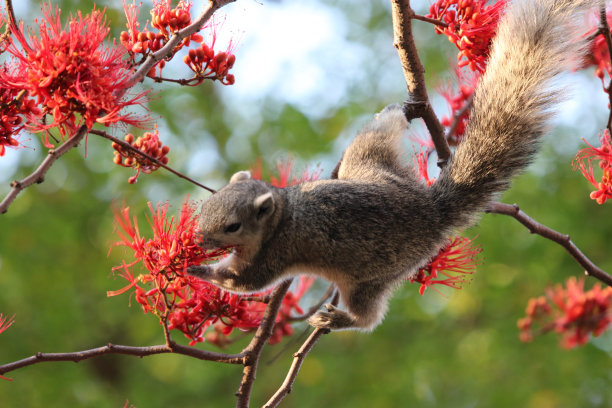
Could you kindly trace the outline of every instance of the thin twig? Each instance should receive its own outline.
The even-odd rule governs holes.
[[[285,379],[279,388],[263,407],[266,408],[272,408],[278,406],[282,399],[291,392],[292,386],[303,363],[306,357],[320,338],[321,336],[330,332],[329,329],[316,328],[300,348],[293,356],[293,360]],[[331,302],[333,305],[337,305],[339,300],[338,292],[337,291]]]
[[[495,202],[489,205],[486,212],[508,215],[514,218],[526,227],[531,232],[553,241],[564,247],[567,251],[584,269],[587,276],[591,276],[612,287],[612,277],[596,265],[582,253],[580,249],[574,244],[569,235],[564,235],[536,221],[523,212],[516,203],[513,205]]]
[[[458,126],[461,121],[462,116],[468,112],[471,108],[473,104],[473,98],[474,94],[472,93],[468,99],[465,102],[464,106],[456,113],[450,126],[446,134],[446,140],[450,140],[456,130]]]
[[[176,83],[183,86],[196,86],[203,82],[206,78],[193,77],[189,79],[180,79],[170,78],[158,76],[149,76],[149,78],[156,82],[160,83],[163,82],[167,82]]]
[[[21,191],[33,184],[43,182],[46,173],[58,158],[74,147],[76,147],[87,133],[87,126],[81,126],[73,137],[69,139],[56,149],[49,150],[47,156],[42,162],[37,169],[28,176],[19,181],[16,180],[11,183],[11,189],[4,199],[0,204],[0,213],[6,213],[10,205]]]
[[[234,364],[244,364],[244,357],[243,353],[237,354],[230,354],[218,353],[177,344],[173,344],[172,349],[167,344],[151,346],[139,347],[120,345],[110,343],[105,346],[81,351],[64,353],[37,353],[32,356],[0,366],[0,374],[4,374],[8,372],[28,366],[45,362],[66,361],[78,362],[84,360],[108,354],[122,354],[143,357],[158,354],[163,354],[167,353],[180,354],[203,360]]]
[[[438,26],[445,27],[445,28],[449,26],[448,24],[442,21],[424,16],[416,14],[414,14],[413,17],[414,19],[422,21]]]
[[[106,132],[98,130],[92,129],[89,133],[97,135],[112,141],[150,161],[163,168],[169,171],[173,174],[190,182],[197,186],[206,190],[212,193],[216,192],[215,190],[204,185],[177,171],[163,163],[155,158],[140,150],[128,143],[111,135]]]
[[[271,294],[271,299],[262,318],[262,320],[253,338],[249,344],[243,351],[245,359],[244,363],[243,376],[238,390],[236,393],[237,399],[236,408],[248,408],[252,389],[256,376],[257,367],[263,348],[268,340],[272,336],[276,318],[283,299],[293,280],[287,280],[278,285]]]
[[[308,311],[301,315],[293,317],[290,317],[286,320],[289,322],[302,321],[307,319],[311,316],[331,297],[334,292],[335,284],[332,283],[324,294],[318,302],[310,307]]]
[[[402,66],[410,98],[404,104],[404,113],[409,121],[420,116],[424,120],[438,154],[438,165],[443,168],[451,157],[451,151],[444,134],[444,129],[437,117],[430,103],[425,84],[424,69],[418,55],[412,32],[411,21],[415,16],[415,12],[411,9],[409,0],[391,0],[392,8],[394,39],[394,46],[397,50]]]

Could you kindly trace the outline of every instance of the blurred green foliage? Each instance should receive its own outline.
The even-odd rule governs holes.
[[[557,245],[531,234],[510,217],[487,215],[467,233],[483,247],[483,260],[472,282],[463,289],[442,296],[430,290],[421,298],[415,285],[399,288],[384,323],[372,333],[342,332],[325,335],[306,360],[291,393],[282,407],[309,407],[317,405],[333,407],[612,407],[612,336],[609,332],[582,348],[568,351],[559,348],[554,334],[542,337],[529,344],[519,343],[516,325],[529,298],[542,294],[545,286],[582,273],[578,265]],[[154,316],[144,314],[126,295],[106,298],[106,292],[126,285],[109,271],[123,259],[122,249],[109,250],[114,240],[111,203],[126,202],[135,214],[144,214],[147,200],[169,200],[175,210],[189,193],[194,200],[207,197],[187,183],[162,171],[142,176],[136,187],[126,184],[131,171],[111,165],[112,151],[107,142],[90,135],[86,159],[82,150],[70,152],[49,171],[46,182],[22,193],[0,220],[0,313],[16,316],[15,324],[0,336],[0,364],[43,352],[65,352],[97,347],[110,342],[131,345],[161,344],[164,336]],[[197,88],[164,87],[150,104],[153,117],[162,117],[161,125],[169,138],[171,165],[185,172],[191,156],[207,146],[216,146],[219,156],[214,169],[196,176],[216,187],[234,171],[251,165],[259,155],[270,165],[290,152],[301,164],[322,161],[328,174],[340,153],[333,140],[343,134],[347,141],[358,123],[384,105],[403,98],[401,81],[395,94],[370,94],[384,69],[399,71],[397,60],[381,60],[364,67],[372,84],[350,83],[345,104],[324,117],[311,117],[296,107],[265,95],[257,102],[260,115],[239,142],[247,146],[249,162],[233,161],[231,140],[235,127],[249,127],[225,112],[239,109],[224,102],[217,83]],[[232,407],[241,374],[240,368],[173,355],[161,355],[144,358],[109,355],[74,364],[65,362],[34,365],[8,374],[14,381],[0,381],[0,407],[121,407],[128,400],[137,407]],[[570,158],[547,146],[532,172],[519,177],[502,201],[518,203],[533,218],[558,230],[571,233],[575,242],[603,269],[612,270],[609,248],[612,232],[608,206],[598,206],[588,198],[589,185],[571,169]],[[298,325],[295,336],[265,351],[254,388],[253,407],[262,404],[278,388],[303,337],[298,334],[307,327]],[[371,48],[390,36],[390,17],[385,3],[373,2],[365,29],[373,35],[364,37],[364,27],[351,27],[346,36]],[[420,24],[419,41],[432,85],[448,59],[443,38],[432,38],[430,27]],[[31,173],[43,150],[37,149],[27,161],[23,156],[13,179]],[[114,32],[123,28],[116,2],[108,4]],[[348,1],[328,2],[351,18],[356,11]],[[62,1],[63,12],[88,9],[84,2]],[[232,346],[231,351],[238,351],[248,338]],[[141,230],[147,232],[145,217],[140,216]]]

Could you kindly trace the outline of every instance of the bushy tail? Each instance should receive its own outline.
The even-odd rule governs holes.
[[[442,172],[437,182],[431,187],[434,200],[451,228],[463,228],[470,224],[475,214],[481,211],[494,196],[508,187],[511,178],[527,166],[537,149],[540,137],[544,134],[554,106],[563,98],[563,89],[554,83],[554,79],[581,59],[585,48],[584,33],[578,27],[585,24],[581,12],[600,4],[595,0],[515,0],[510,6],[498,27],[498,31],[492,45],[487,69],[475,91],[473,107],[463,142],[459,145],[451,162]]]

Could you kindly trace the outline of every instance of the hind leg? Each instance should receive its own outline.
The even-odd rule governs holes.
[[[347,307],[348,311],[344,311],[332,305],[326,305],[327,311],[325,312],[321,311],[312,316],[308,321],[310,325],[319,328],[324,328],[332,330],[353,329],[368,331],[371,330],[381,322],[387,309],[388,300],[392,292],[389,282],[384,282],[371,281],[358,284],[350,288],[341,288],[341,298]]]

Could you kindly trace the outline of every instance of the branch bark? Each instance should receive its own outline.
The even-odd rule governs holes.
[[[526,227],[531,232],[553,241],[564,247],[569,254],[583,267],[587,276],[591,276],[612,287],[612,277],[596,265],[588,258],[581,251],[574,243],[571,239],[569,235],[564,235],[536,221],[523,212],[516,203],[513,205],[495,202],[489,205],[486,212],[508,215],[514,218]]]
[[[410,0],[391,0],[392,9],[394,40],[394,46],[397,50],[402,66],[409,94],[408,98],[404,104],[404,113],[408,121],[420,117],[424,120],[434,144],[438,155],[438,165],[443,168],[451,158],[451,151],[446,139],[443,127],[439,121],[430,103],[425,83],[424,69],[418,55],[412,32],[412,21],[416,15],[410,6]]]
[[[276,317],[282,301],[293,280],[287,280],[278,285],[271,294],[271,298],[269,302],[261,322],[253,338],[249,344],[243,351],[245,357],[242,381],[236,394],[237,398],[236,408],[248,408],[253,385],[256,377],[257,368],[263,347],[272,335]]]
[[[244,354],[228,354],[218,353],[172,343],[170,348],[167,344],[161,345],[139,347],[120,345],[110,343],[105,346],[81,351],[64,353],[37,353],[27,358],[6,364],[0,366],[0,374],[4,374],[17,369],[28,366],[45,362],[66,361],[77,362],[107,354],[122,354],[143,357],[152,355],[169,353],[180,354],[203,360],[227,363],[232,364],[244,364]]]
[[[305,359],[314,346],[323,335],[330,333],[329,329],[316,328],[300,348],[293,356],[294,358],[289,370],[284,381],[276,392],[266,403],[262,408],[270,408],[277,407],[280,403],[292,390],[292,386]],[[335,307],[339,301],[339,295],[337,290],[331,302]]]

